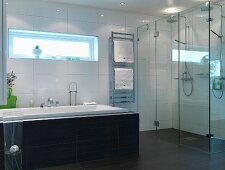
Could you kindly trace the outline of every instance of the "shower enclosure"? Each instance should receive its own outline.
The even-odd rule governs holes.
[[[224,27],[225,21],[225,2],[221,1],[220,3],[207,2],[185,11],[164,18],[140,27],[137,29],[138,39],[138,56],[139,88],[139,111],[142,116],[141,121],[141,130],[155,130],[158,137],[166,140],[212,153],[217,152],[225,151],[225,97],[224,93],[225,77],[224,69],[225,65],[224,57],[225,53],[224,42],[225,31]]]

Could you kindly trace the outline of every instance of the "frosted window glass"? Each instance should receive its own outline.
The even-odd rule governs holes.
[[[23,30],[9,29],[9,58],[30,58],[43,59],[66,60],[77,60],[98,61],[98,37],[81,35],[67,34],[47,32],[31,31]]]
[[[133,42],[129,41],[114,41],[114,61],[117,62],[122,62],[133,63],[134,61]]]
[[[204,57],[209,55],[209,52],[199,51],[192,51],[184,50],[180,50],[180,61],[183,62],[201,62],[201,61],[203,58]],[[177,49],[173,49],[172,54],[172,60],[174,61],[178,61],[179,55],[178,57],[179,52],[178,54],[179,51]]]
[[[42,51],[42,55],[41,53],[40,58],[44,57],[45,56],[62,56],[73,57],[78,56],[83,58],[85,57],[89,57],[90,53],[89,52],[89,43],[85,42],[80,42],[66,41],[60,40],[62,41],[56,40],[48,40],[32,38],[20,38],[17,37],[13,38],[13,48],[14,46],[13,50],[12,48],[13,54],[34,56],[32,52],[32,49],[38,44],[39,47]]]
[[[133,90],[133,69],[116,68],[115,68],[115,89],[118,90]]]

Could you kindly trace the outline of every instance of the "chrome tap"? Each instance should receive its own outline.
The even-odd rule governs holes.
[[[40,107],[43,108],[45,107],[45,103],[41,103]]]
[[[48,98],[48,105],[46,106],[51,107],[52,107],[54,103],[53,99],[52,98]]]
[[[55,104],[56,107],[60,106],[59,105],[59,101],[56,101]]]
[[[77,87],[77,83],[75,82],[71,82],[73,83],[70,83],[69,87],[70,101],[70,106],[73,106],[77,104],[77,100],[76,102],[77,98],[77,92],[78,94]],[[72,96],[74,93],[74,100],[73,102]]]

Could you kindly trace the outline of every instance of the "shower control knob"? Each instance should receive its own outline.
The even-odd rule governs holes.
[[[15,154],[15,153],[19,152],[20,148],[18,147],[20,146],[14,145],[10,147],[9,151],[11,154]]]

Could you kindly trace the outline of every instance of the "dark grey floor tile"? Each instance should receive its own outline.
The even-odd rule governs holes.
[[[77,164],[57,167],[44,169],[42,170],[225,170],[225,152],[214,154],[210,154],[206,152],[202,152],[207,148],[207,140],[202,136],[197,135],[193,135],[189,133],[183,133],[183,137],[192,140],[197,140],[189,142],[184,139],[187,144],[183,145],[177,145],[177,131],[172,129],[167,129],[160,132],[156,138],[154,131],[142,132],[140,134],[140,153],[139,157],[132,155],[121,157],[84,162]],[[203,150],[193,149],[194,142],[197,142],[197,146],[202,144],[201,149]],[[224,148],[224,144],[219,141],[217,147],[217,151],[220,146]]]

